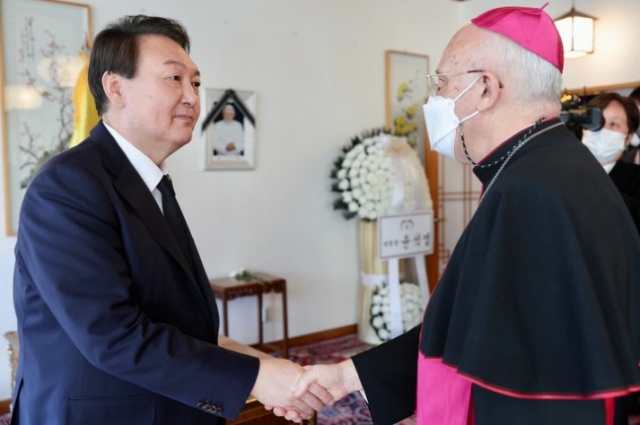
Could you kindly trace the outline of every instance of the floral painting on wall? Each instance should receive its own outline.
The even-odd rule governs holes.
[[[27,187],[43,163],[52,156],[69,147],[74,125],[73,92],[80,72],[85,65],[90,37],[90,6],[59,1],[31,0],[0,0],[1,11],[2,69],[3,152],[5,179],[6,230],[8,235],[16,234],[20,207]]]
[[[422,105],[426,103],[427,97],[427,83],[426,76],[429,71],[429,59],[427,55],[389,50],[385,52],[386,70],[386,117],[385,126],[395,135],[405,137],[424,163],[425,153],[425,126],[422,111]]]

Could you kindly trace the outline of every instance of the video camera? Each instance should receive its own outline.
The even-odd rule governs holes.
[[[605,122],[600,108],[588,108],[581,105],[581,99],[576,95],[564,95],[561,100],[562,109],[560,115],[560,120],[565,123],[566,126],[576,134],[581,134],[583,128],[592,131],[598,131],[604,126]]]

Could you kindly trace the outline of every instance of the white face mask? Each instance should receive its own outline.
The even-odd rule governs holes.
[[[479,113],[479,110],[462,119],[458,118],[455,113],[455,102],[473,86],[477,82],[480,76],[473,81],[454,99],[444,98],[440,96],[434,95],[429,98],[427,104],[423,105],[423,111],[425,119],[427,132],[432,150],[442,155],[455,159],[455,131],[461,124]]]
[[[616,160],[619,155],[621,155],[625,147],[626,134],[621,133],[605,129],[600,130],[595,132],[587,130],[583,130],[582,142],[591,152],[596,158],[602,164]]]
[[[632,147],[636,147],[640,146],[640,138],[638,135],[638,133],[634,133],[630,141],[630,144]]]

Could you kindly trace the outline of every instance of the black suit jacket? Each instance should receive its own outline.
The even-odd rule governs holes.
[[[45,164],[28,189],[22,206],[16,250],[14,297],[20,342],[19,364],[14,397],[14,425],[72,424],[211,424],[221,417],[233,418],[240,412],[256,379],[259,365],[258,359],[221,349],[217,344],[219,322],[217,308],[203,266],[192,237],[188,235],[196,275],[189,269],[156,202],[141,178],[103,124],[99,123],[81,145],[58,155]]]

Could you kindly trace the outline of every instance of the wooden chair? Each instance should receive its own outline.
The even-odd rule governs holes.
[[[4,336],[9,342],[8,350],[10,366],[11,374],[11,391],[13,392],[18,363],[19,343],[18,339],[18,335],[16,331],[9,331],[4,334]]]

